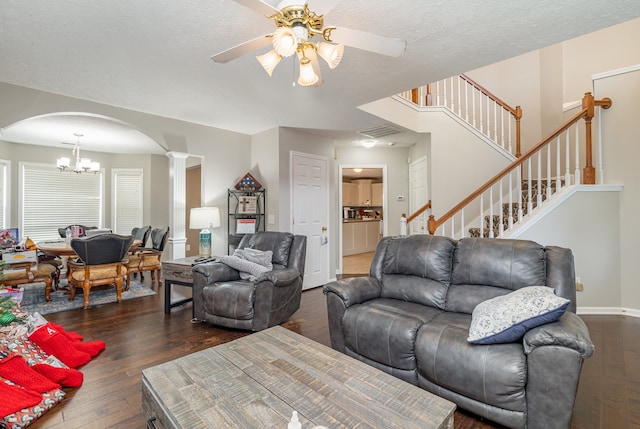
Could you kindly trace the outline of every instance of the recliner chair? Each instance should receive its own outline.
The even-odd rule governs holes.
[[[258,275],[253,279],[241,279],[241,272],[221,262],[213,262],[198,264],[193,267],[193,302],[195,318],[202,321],[231,328],[259,331],[284,322],[297,311],[300,305],[306,254],[306,237],[284,232],[267,231],[244,235],[237,249],[253,249],[273,252],[272,261],[273,269]]]

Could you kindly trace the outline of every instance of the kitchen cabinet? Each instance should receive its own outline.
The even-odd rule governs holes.
[[[359,192],[358,185],[354,183],[343,182],[342,187],[342,205],[345,206],[359,205]]]
[[[371,252],[375,251],[380,237],[380,220],[374,220],[370,221],[356,221],[343,223],[342,242],[343,240],[343,256],[347,256],[357,254]]]
[[[367,205],[371,205],[371,188],[372,180],[368,179],[358,179],[351,182],[356,184],[358,189],[358,200],[357,205],[363,206]]]
[[[383,190],[382,183],[372,183],[371,188],[371,205],[374,206],[383,206]]]

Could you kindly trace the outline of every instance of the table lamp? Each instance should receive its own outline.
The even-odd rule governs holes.
[[[192,208],[190,211],[190,229],[201,229],[199,236],[199,257],[210,257],[211,255],[212,236],[209,228],[215,228],[220,227],[220,216],[218,207],[202,207],[198,208]]]

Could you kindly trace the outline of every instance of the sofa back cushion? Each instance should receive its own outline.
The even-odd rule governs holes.
[[[528,286],[540,286],[547,285],[545,250],[543,246],[532,241],[522,240],[470,238],[464,238],[458,241],[453,258],[453,267],[451,283],[447,297],[446,310],[470,314],[478,303],[510,292]]]
[[[256,249],[262,251],[272,251],[272,262],[275,268],[288,267],[289,255],[294,237],[293,234],[286,232],[266,231],[262,231],[252,234],[248,234],[244,236],[238,245],[238,248],[245,248]]]
[[[390,298],[409,301],[444,309],[447,289],[451,279],[452,260],[455,247],[455,241],[446,237],[426,235],[415,235],[407,237],[386,237],[381,240],[376,251],[372,265],[371,274],[382,282],[381,297]]]

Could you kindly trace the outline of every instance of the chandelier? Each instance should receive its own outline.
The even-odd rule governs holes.
[[[274,20],[277,28],[272,37],[273,50],[265,54],[256,57],[267,73],[271,76],[275,68],[282,58],[297,55],[300,71],[298,83],[303,86],[312,86],[318,83],[319,77],[317,72],[319,68],[317,55],[325,60],[332,70],[341,62],[344,49],[344,45],[331,43],[331,32],[335,27],[328,27],[323,30],[324,22],[323,15],[319,15],[309,9],[306,3],[304,6],[296,5],[285,7],[269,18]],[[308,41],[316,35],[321,35],[324,40],[315,44]]]
[[[88,158],[81,158],[80,153],[80,138],[84,135],[79,133],[73,133],[77,140],[71,154],[75,156],[75,164],[73,167],[72,171],[79,174],[90,172],[95,173],[100,170],[100,164],[97,162],[93,162]],[[62,157],[57,159],[57,167],[61,172],[71,168],[71,159],[67,157]]]

